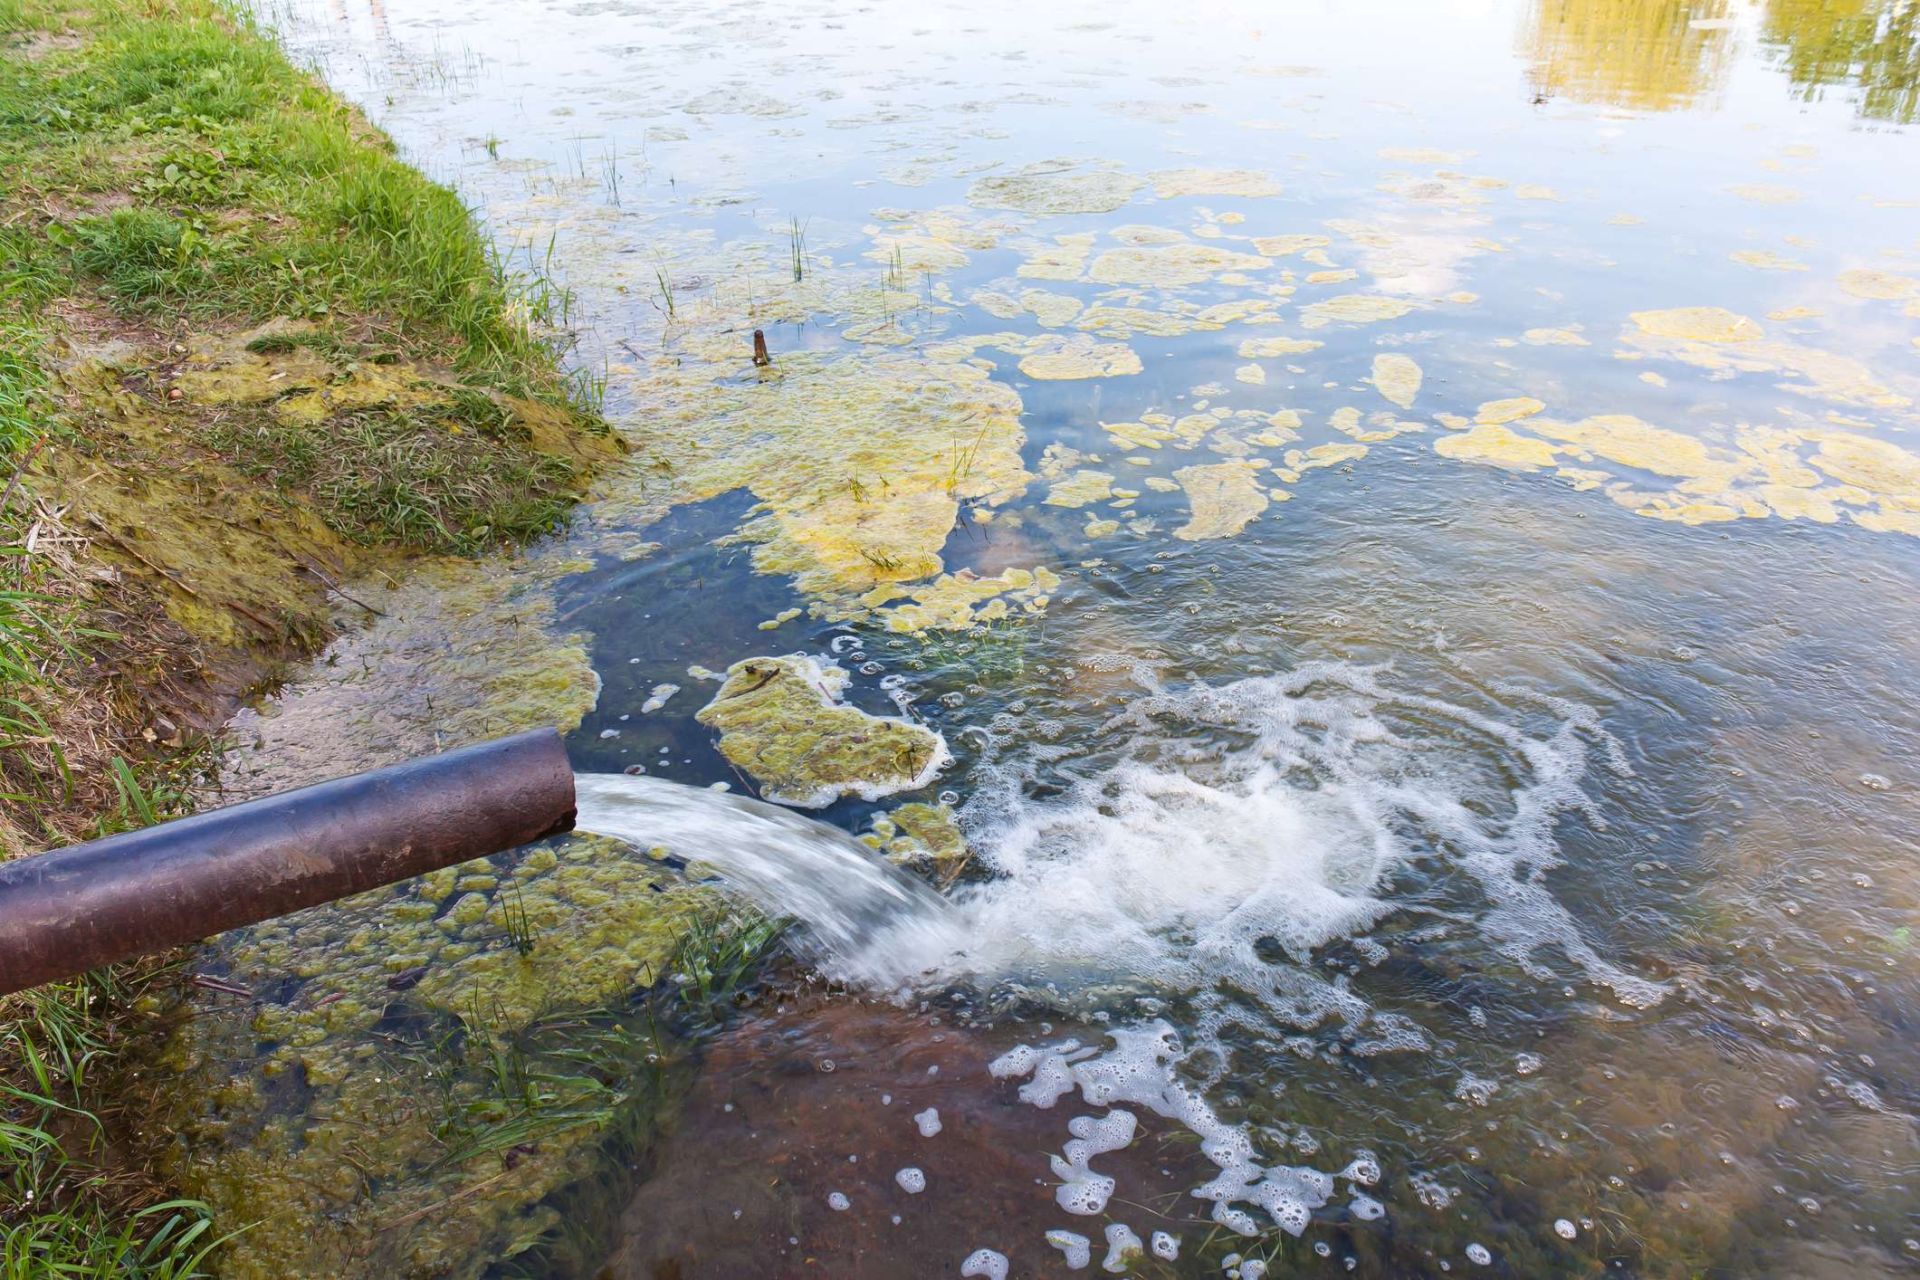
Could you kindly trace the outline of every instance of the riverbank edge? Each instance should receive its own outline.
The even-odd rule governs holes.
[[[225,0],[164,0],[90,8],[57,0],[0,0],[0,542],[0,679],[0,859],[186,813],[217,762],[219,730],[234,709],[368,613],[348,593],[354,576],[402,574],[418,556],[490,554],[557,525],[594,473],[623,450],[598,413],[596,385],[562,372],[567,294],[548,280],[509,273],[460,199],[397,159],[391,143]],[[196,1274],[217,1233],[201,1205],[171,1200],[144,1150],[137,1101],[114,1096],[117,1054],[161,1002],[143,995],[168,966],[145,962],[0,1000],[0,1247],[11,1269],[122,1276]]]

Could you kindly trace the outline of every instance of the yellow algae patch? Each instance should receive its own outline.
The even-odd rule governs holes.
[[[1644,371],[1638,375],[1640,381],[1656,387],[1664,387],[1668,386],[1668,380],[1662,375],[1654,371]]]
[[[1038,246],[1016,269],[1017,275],[1027,278],[1059,280],[1078,280],[1096,239],[1094,232],[1062,234],[1054,237],[1054,244]]]
[[[1251,338],[1242,341],[1237,348],[1237,355],[1243,359],[1271,359],[1293,354],[1301,354],[1321,348],[1324,344],[1316,340],[1281,338]]]
[[[722,452],[693,451],[679,463],[686,500],[700,500],[745,487],[760,503],[738,536],[754,546],[754,565],[760,572],[793,575],[801,592],[822,597],[846,596],[883,581],[919,579],[941,571],[940,552],[965,500],[1000,506],[1022,492],[1030,478],[1019,460],[1023,436],[1019,395],[975,365],[879,350],[853,360],[796,353],[781,357],[779,378],[740,387],[721,418],[734,442]]]
[[[1875,495],[1920,500],[1920,457],[1886,441],[1849,433],[1817,431],[1807,435],[1818,444],[1810,464],[1835,479]]]
[[[1108,237],[1121,243],[1138,247],[1152,247],[1183,243],[1189,238],[1179,230],[1142,224],[1126,224],[1112,229],[1106,233]]]
[[[1465,163],[1469,153],[1457,153],[1428,148],[1382,148],[1376,153],[1379,158],[1393,163],[1428,166],[1457,165]]]
[[[1155,492],[1163,493],[1176,491],[1181,487],[1178,483],[1165,477],[1159,476],[1149,476],[1143,481],[1147,488]]]
[[[1337,269],[1309,273],[1305,278],[1307,284],[1320,285],[1343,283],[1358,278],[1358,272],[1351,269]]]
[[[1172,311],[1096,304],[1085,309],[1073,323],[1077,329],[1115,338],[1135,336],[1154,337],[1175,337],[1198,331],[1215,330],[1225,326],[1215,323],[1203,322],[1196,317]]]
[[[914,273],[952,271],[966,266],[971,257],[966,250],[951,241],[923,234],[898,233],[874,235],[874,246],[862,256],[872,261]]]
[[[802,610],[796,607],[780,611],[773,618],[765,620],[758,624],[758,630],[771,631],[800,616]]]
[[[1769,251],[1761,250],[1738,250],[1730,253],[1729,258],[1736,263],[1761,270],[1784,271],[1808,271],[1806,264]]]
[[[1166,288],[1200,283],[1224,272],[1263,269],[1271,265],[1268,258],[1236,252],[1210,245],[1181,244],[1156,248],[1146,247],[1109,250],[1094,260],[1087,273],[1088,278],[1097,282],[1114,285],[1130,284]]]
[[[1312,329],[1332,324],[1361,324],[1396,319],[1414,310],[1416,305],[1403,299],[1374,295],[1353,294],[1343,295],[1308,305],[1301,312],[1301,327]]]
[[[1028,345],[1029,354],[1020,359],[1018,367],[1025,376],[1041,380],[1074,380],[1138,374],[1142,369],[1141,361],[1132,348],[1120,343],[1099,343],[1082,335],[1067,337],[1043,335]]]
[[[1122,208],[1146,183],[1139,177],[1109,170],[1078,172],[1079,166],[1064,162],[1040,162],[1009,174],[978,179],[968,190],[967,202],[981,209],[1008,209],[1040,215],[1105,213]]]
[[[1805,319],[1818,318],[1824,314],[1820,309],[1802,305],[1797,305],[1777,309],[1766,314],[1771,321],[1787,322]]]
[[[931,629],[962,630],[1010,616],[1016,606],[1023,612],[1034,615],[1043,611],[1061,579],[1044,566],[1029,570],[1012,567],[993,577],[977,577],[970,569],[942,575],[931,583],[906,586],[890,583],[877,588],[862,598],[890,632],[918,634]],[[906,603],[890,603],[903,597]]]
[[[696,714],[697,721],[720,731],[719,750],[729,761],[753,777],[768,800],[806,808],[822,807],[848,794],[868,800],[927,785],[950,757],[943,739],[928,728],[901,719],[876,716],[840,701],[850,678],[844,669],[802,654],[750,658],[732,665],[716,697]]]
[[[1644,224],[1645,218],[1639,215],[1624,212],[1611,215],[1607,220],[1610,225],[1621,226],[1636,226]]]
[[[1900,300],[1912,297],[1920,297],[1920,279],[1889,272],[1867,269],[1856,269],[1841,272],[1837,281],[1844,291],[1856,297],[1874,300]]]
[[[1742,343],[1760,340],[1764,331],[1754,321],[1718,307],[1689,307],[1631,313],[1630,319],[1644,332],[1655,337],[1710,343]]]
[[[1251,385],[1264,385],[1267,380],[1266,372],[1259,364],[1251,363],[1236,368],[1234,376],[1237,381]]]
[[[1043,327],[1054,328],[1071,323],[1080,313],[1082,305],[1079,299],[1068,295],[1058,294],[1031,288],[1020,295],[1020,302],[1023,308],[1035,316],[1037,322]]]
[[[1742,459],[1716,459],[1698,438],[1656,426],[1629,414],[1596,415],[1571,424],[1541,419],[1528,422],[1528,429],[1619,465],[1694,482],[1711,492],[1723,492],[1748,466]]]
[[[1116,447],[1126,449],[1142,449],[1157,450],[1161,448],[1162,442],[1177,439],[1177,434],[1164,428],[1140,422],[1102,423],[1102,427]]]
[[[1316,234],[1288,234],[1275,236],[1253,238],[1252,243],[1256,253],[1266,257],[1281,257],[1305,251],[1325,248],[1331,244],[1331,238]]]
[[[1114,478],[1111,474],[1082,468],[1065,478],[1052,483],[1045,501],[1046,505],[1069,508],[1078,508],[1109,498]]]
[[[1763,329],[1751,320],[1719,308],[1687,308],[1668,311],[1632,313],[1640,332],[1626,334],[1627,343],[1653,353],[1714,371],[1763,372],[1772,371],[1798,375],[1805,381],[1780,383],[1783,389],[1814,397],[1879,408],[1905,408],[1913,402],[1876,379],[1869,369],[1852,358],[1787,342],[1765,339]]]
[[[1103,519],[1089,515],[1083,530],[1084,536],[1089,539],[1093,539],[1107,536],[1117,531],[1119,527],[1118,521],[1114,519]]]
[[[1173,476],[1187,496],[1190,508],[1189,520],[1172,534],[1185,542],[1233,536],[1264,511],[1271,501],[1255,482],[1256,465],[1248,462],[1230,461],[1185,467],[1176,471]]]
[[[1151,176],[1155,195],[1162,199],[1195,196],[1229,196],[1247,198],[1271,197],[1281,195],[1284,189],[1267,174],[1252,170],[1227,170],[1196,168],[1186,168],[1155,172]]]
[[[1374,357],[1372,364],[1372,382],[1381,395],[1400,408],[1410,408],[1422,382],[1423,374],[1419,365],[1409,357],[1398,354],[1383,354]]]
[[[1561,198],[1553,188],[1545,186],[1532,184],[1522,184],[1514,187],[1514,194],[1517,199],[1536,201],[1559,201]]]
[[[1448,458],[1496,466],[1512,470],[1531,470],[1554,466],[1556,456],[1553,447],[1534,437],[1520,435],[1501,425],[1480,424],[1460,433],[1447,436],[1435,441],[1435,451]]]
[[[1591,344],[1576,329],[1551,328],[1533,328],[1525,331],[1520,339],[1529,345],[1540,346],[1554,345],[1567,346],[1586,346]]]
[[[1475,422],[1482,425],[1502,425],[1540,413],[1545,409],[1544,403],[1532,397],[1516,397],[1486,402],[1480,405],[1475,416]]]
[[[1798,189],[1766,184],[1743,184],[1727,188],[1730,193],[1750,202],[1766,204],[1785,204],[1799,202],[1804,196]]]

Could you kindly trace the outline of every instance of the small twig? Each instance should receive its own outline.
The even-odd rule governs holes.
[[[234,995],[250,999],[254,998],[254,993],[249,989],[201,974],[195,974],[191,980],[192,985],[206,989]]]
[[[312,564],[303,559],[299,562],[332,592],[352,603],[379,617],[388,616],[385,612],[349,594],[332,578]]]

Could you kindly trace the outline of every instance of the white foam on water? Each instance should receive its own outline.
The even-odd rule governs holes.
[[[991,1249],[981,1248],[969,1255],[962,1264],[960,1272],[961,1277],[978,1277],[984,1280],[1006,1280],[1009,1272],[1009,1261],[1003,1254]]]
[[[1082,1269],[1089,1265],[1091,1260],[1091,1242],[1087,1236],[1062,1229],[1048,1230],[1045,1236],[1045,1242],[1062,1252],[1064,1264],[1071,1269]]]
[[[920,1168],[908,1166],[898,1170],[895,1175],[895,1182],[909,1194],[921,1194],[927,1186],[925,1173]]]
[[[1122,1274],[1129,1270],[1133,1262],[1143,1254],[1144,1250],[1141,1238],[1127,1224],[1113,1223],[1106,1226],[1104,1233],[1109,1247],[1103,1262],[1103,1269],[1113,1274]]]
[[[1552,976],[1540,953],[1556,951],[1629,1006],[1654,1004],[1665,989],[1600,957],[1542,879],[1559,861],[1552,829],[1563,814],[1589,808],[1581,785],[1593,743],[1611,744],[1584,709],[1535,698],[1545,729],[1517,726],[1475,709],[1389,688],[1373,668],[1315,662],[1290,673],[1172,691],[1150,688],[1108,721],[1122,758],[1059,795],[1033,799],[1034,768],[1011,746],[977,771],[978,785],[963,814],[970,842],[994,879],[959,891],[944,919],[901,921],[834,965],[835,976],[896,990],[936,982],[1021,983],[1072,998],[1073,988],[1096,982],[1191,993],[1227,986],[1278,1023],[1308,1028],[1333,1017],[1364,1026],[1370,1007],[1344,983],[1303,965],[1316,947],[1364,932],[1405,906],[1389,893],[1394,874],[1417,863],[1464,873],[1477,889],[1472,925],[1485,945],[1540,977]],[[1426,1047],[1418,1028],[1402,1019],[1374,1051]]]
[[[1151,1238],[1151,1250],[1155,1257],[1167,1261],[1177,1260],[1179,1253],[1179,1243],[1178,1238],[1165,1231],[1153,1231]]]
[[[936,1108],[931,1107],[913,1115],[912,1119],[921,1136],[927,1138],[934,1137],[942,1131],[943,1126]]]

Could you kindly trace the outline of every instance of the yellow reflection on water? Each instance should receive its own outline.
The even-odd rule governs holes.
[[[1685,108],[1718,91],[1726,79],[1732,48],[1728,0],[1534,0],[1523,36],[1523,51],[1530,61],[1529,82],[1537,99],[1559,98],[1655,111]]]
[[[1920,116],[1920,0],[1768,0],[1760,35],[1802,97],[1815,101],[1828,86],[1853,86],[1855,107],[1864,118],[1909,123]]]

